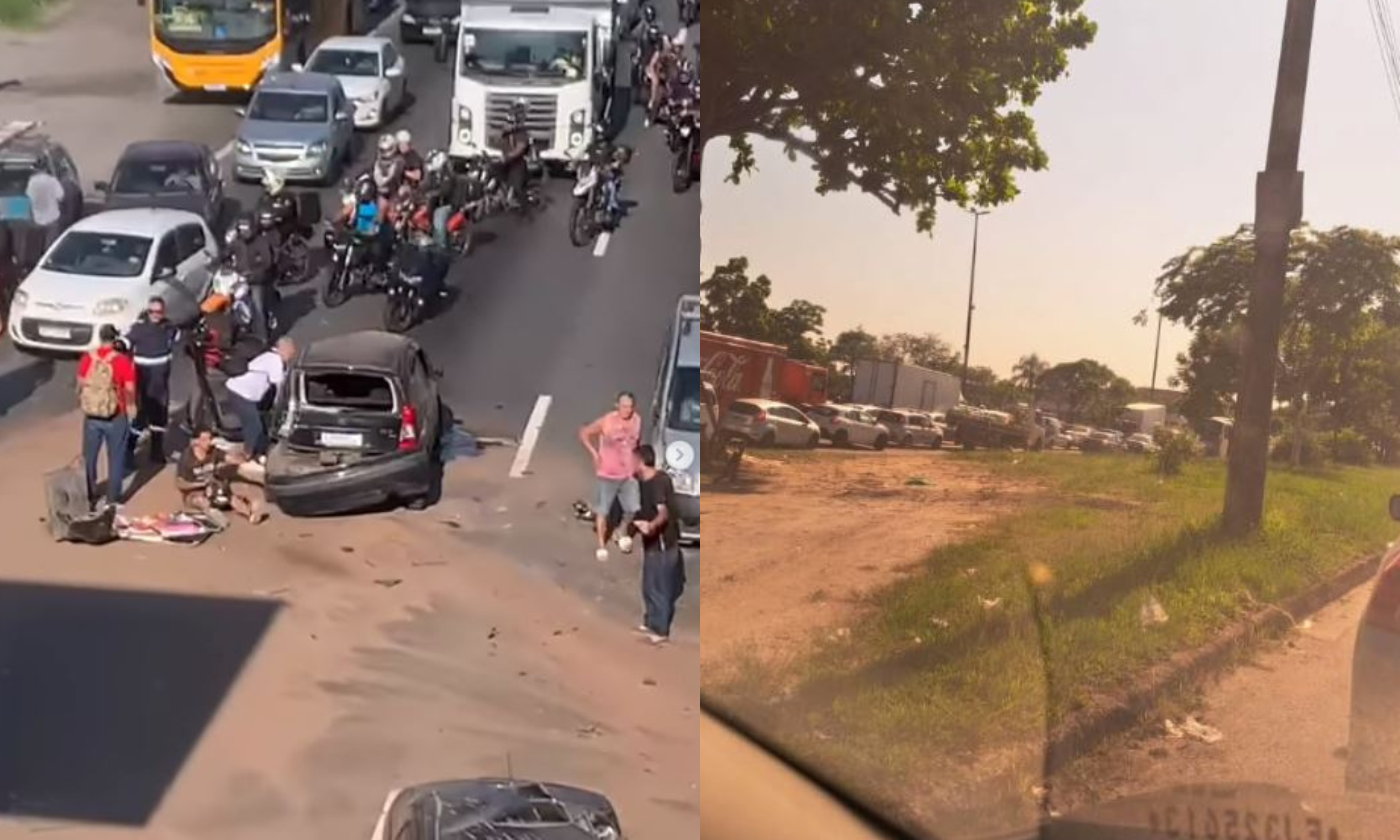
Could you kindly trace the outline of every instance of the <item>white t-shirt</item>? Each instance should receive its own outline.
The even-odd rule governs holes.
[[[61,182],[50,173],[43,171],[36,171],[29,179],[26,189],[26,195],[30,202],[32,217],[35,224],[45,226],[56,223],[60,220],[64,190]]]
[[[285,377],[285,366],[281,356],[274,351],[269,351],[256,356],[250,363],[246,372],[227,381],[226,386],[230,392],[255,403],[261,402],[273,388],[280,387]]]

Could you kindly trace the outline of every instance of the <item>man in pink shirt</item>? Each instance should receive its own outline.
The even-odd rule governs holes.
[[[622,509],[622,520],[616,532],[619,547],[625,554],[632,550],[631,524],[640,505],[639,489],[635,477],[637,466],[635,451],[641,438],[641,420],[635,409],[635,396],[628,391],[618,395],[615,409],[580,430],[579,438],[592,457],[597,478],[597,493],[594,511],[598,546],[595,557],[600,561],[608,560],[607,542],[609,517],[614,502],[619,502]]]

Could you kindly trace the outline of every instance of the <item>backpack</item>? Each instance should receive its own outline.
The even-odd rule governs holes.
[[[119,411],[120,398],[115,379],[115,371],[110,358],[104,358],[95,352],[89,354],[90,363],[87,374],[82,381],[79,393],[80,408],[86,416],[101,419],[112,419]]]

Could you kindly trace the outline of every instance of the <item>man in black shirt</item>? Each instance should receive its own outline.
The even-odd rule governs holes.
[[[654,645],[668,642],[676,605],[684,589],[685,579],[684,565],[679,545],[680,533],[679,522],[674,513],[676,509],[674,488],[670,475],[656,468],[656,453],[652,446],[644,444],[636,448],[638,467],[637,473],[641,503],[633,525],[642,536],[643,550],[642,592],[645,608],[643,624],[640,629]]]
[[[227,455],[215,445],[212,431],[206,427],[197,431],[180,457],[176,471],[176,485],[182,496],[183,510],[203,514],[224,529],[228,523],[222,512],[230,507],[257,525],[267,517],[261,503],[245,494],[232,490],[232,481],[237,477],[238,465],[242,459],[236,455]]]

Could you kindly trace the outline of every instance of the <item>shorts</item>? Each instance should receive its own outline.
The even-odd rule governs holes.
[[[620,501],[625,518],[629,519],[640,509],[640,496],[638,482],[633,478],[617,480],[598,477],[596,504],[594,510],[595,515],[606,517],[610,515],[614,501]]]

